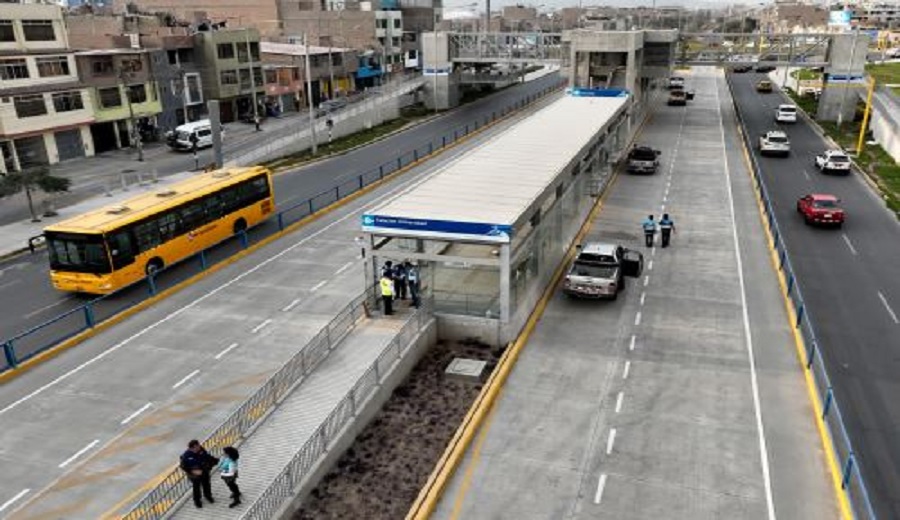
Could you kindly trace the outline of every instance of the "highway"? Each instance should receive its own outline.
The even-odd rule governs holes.
[[[395,158],[402,153],[415,149],[424,150],[429,145],[440,146],[444,136],[477,121],[480,125],[495,112],[543,89],[558,80],[554,73],[530,82],[514,86],[449,112],[434,119],[352,152],[280,174],[274,179],[277,205],[282,209],[307,199]],[[33,255],[23,255],[0,263],[0,307],[7,311],[0,315],[0,341],[16,335],[82,305],[88,299],[83,296],[59,293],[49,283],[46,252]],[[64,331],[73,331],[85,321],[80,312],[67,317],[40,334],[33,335],[18,342],[17,352],[22,355],[59,340]],[[110,316],[142,299],[148,290],[146,284],[138,284],[95,306],[95,313],[98,318]],[[159,279],[160,288],[168,287],[196,273],[199,267],[196,263],[188,263],[167,270]],[[215,261],[229,256],[239,249],[238,241],[230,241],[216,248],[210,257]],[[251,231],[251,241],[273,233],[278,226],[274,219]]]
[[[896,219],[857,173],[848,177],[822,175],[814,166],[812,157],[826,149],[826,142],[801,118],[796,125],[784,125],[793,147],[790,158],[759,158],[759,164],[807,306],[806,313],[815,328],[824,360],[877,515],[881,518],[900,518],[900,405],[899,396],[900,350],[900,283],[896,262],[900,255],[900,228]],[[775,128],[773,117],[774,107],[786,99],[779,93],[758,95],[753,88],[760,74],[731,75],[736,103],[743,114],[748,135],[754,140],[764,131]],[[811,192],[835,194],[842,199],[848,218],[842,229],[823,229],[806,226],[795,210],[796,198]]]

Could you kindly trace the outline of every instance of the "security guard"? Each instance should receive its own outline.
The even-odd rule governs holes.
[[[654,221],[654,217],[651,213],[642,223],[642,228],[644,232],[646,247],[653,247],[655,232],[656,234],[656,222]]]
[[[380,286],[385,315],[393,315],[393,309],[392,305],[394,297],[394,283],[390,275],[384,274],[380,281]]]
[[[664,214],[659,222],[659,228],[660,226],[662,244],[661,245],[663,248],[668,247],[670,240],[671,233],[675,231],[675,226],[674,221],[670,218],[668,214]]]

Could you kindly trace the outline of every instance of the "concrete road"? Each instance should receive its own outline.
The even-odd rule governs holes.
[[[698,94],[688,108],[660,106],[637,141],[662,149],[662,170],[654,176],[620,176],[586,239],[619,243],[645,254],[645,274],[629,283],[616,302],[576,301],[555,292],[498,401],[444,495],[434,518],[598,519],[797,518],[837,518],[837,509],[804,385],[758,215],[751,184],[743,163],[725,81],[715,69],[695,67],[687,82]],[[670,248],[645,248],[639,224],[647,214],[671,213],[678,228]]]
[[[545,88],[559,79],[555,73],[527,83],[517,85],[449,112],[433,120],[353,152],[278,175],[275,179],[275,190],[278,209],[282,210],[332,188],[338,184],[367,172],[407,151],[418,149],[424,153],[428,148],[440,146],[444,137],[475,123],[481,124],[494,113]],[[28,256],[22,256],[0,263],[0,307],[7,311],[0,315],[0,342],[85,304],[85,297],[61,293],[52,288],[49,281],[46,252]],[[69,316],[40,334],[31,336],[18,342],[20,355],[38,350],[83,327],[84,319],[80,312]],[[110,316],[144,298],[148,287],[140,284],[101,302],[95,309],[98,318]],[[174,266],[160,281],[164,288],[197,272],[198,265]],[[235,240],[216,248],[212,254],[215,260],[227,257],[240,248]],[[257,240],[274,232],[278,227],[273,220],[251,231],[251,238]],[[0,360],[0,367],[5,366],[5,360]],[[317,206],[325,205],[325,198]]]
[[[334,212],[332,219],[321,219],[202,280],[195,285],[105,331],[0,388],[0,456],[0,514],[18,518],[97,518],[120,510],[147,488],[141,487],[160,472],[172,468],[188,439],[206,436],[342,308],[363,290],[362,267],[353,239],[359,232],[361,214],[506,128],[505,122]]]
[[[801,119],[796,125],[784,126],[793,145],[790,158],[760,158],[760,165],[807,307],[807,314],[817,333],[822,354],[878,518],[900,518],[900,404],[897,400],[900,340],[900,282],[896,262],[900,255],[900,228],[896,219],[857,173],[848,177],[822,175],[814,166],[813,156],[827,148],[826,143]],[[786,99],[781,94],[759,95],[752,88],[757,75],[733,76],[736,101],[744,115],[748,134],[752,137],[774,127],[773,108]],[[834,194],[840,197],[847,212],[847,221],[842,229],[823,229],[806,226],[795,210],[797,197],[813,192]]]

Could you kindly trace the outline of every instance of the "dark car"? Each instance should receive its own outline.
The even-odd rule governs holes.
[[[767,73],[775,70],[776,68],[775,66],[771,65],[757,65],[754,70],[758,73]]]
[[[748,72],[752,70],[752,66],[748,65],[738,65],[736,66],[731,68],[731,72],[736,73],[744,73]]]

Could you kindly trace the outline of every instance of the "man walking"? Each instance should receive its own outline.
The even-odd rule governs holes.
[[[654,243],[654,238],[656,231],[656,223],[654,220],[654,216],[651,214],[643,221],[642,226],[645,238],[646,247],[652,248]]]
[[[210,503],[215,503],[212,494],[210,473],[213,468],[218,464],[219,460],[208,453],[198,440],[191,440],[188,445],[188,449],[181,455],[180,462],[180,467],[186,474],[192,485],[193,496],[193,500],[197,508],[202,508],[201,492]]]
[[[420,304],[419,293],[419,274],[417,266],[414,265],[406,261],[407,282],[412,302],[411,303],[412,307],[418,308]]]
[[[384,273],[380,281],[380,287],[383,305],[384,307],[384,315],[393,315],[394,283],[389,274]]]
[[[675,226],[674,222],[666,212],[662,217],[659,223],[661,234],[662,247],[664,248],[668,247],[670,241],[670,237],[673,232],[675,232]]]

